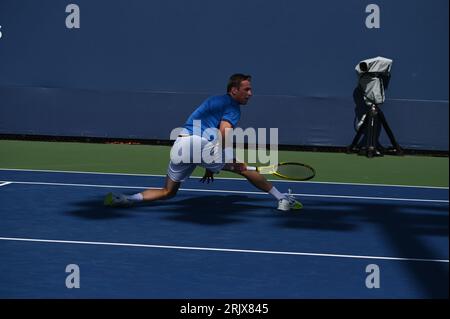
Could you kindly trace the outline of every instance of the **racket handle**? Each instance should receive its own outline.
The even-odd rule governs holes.
[[[246,167],[247,171],[257,171],[257,167],[249,166]]]

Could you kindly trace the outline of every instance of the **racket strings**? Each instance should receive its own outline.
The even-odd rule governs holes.
[[[286,164],[286,165],[279,165],[276,172],[279,176],[291,179],[300,180],[304,180],[311,179],[315,174],[314,170],[310,167],[303,165]]]

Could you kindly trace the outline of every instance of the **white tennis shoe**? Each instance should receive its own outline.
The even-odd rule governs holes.
[[[126,196],[122,194],[108,193],[105,198],[104,200],[104,204],[105,206],[118,207],[127,207],[132,206],[133,203]]]
[[[289,189],[287,194],[283,194],[287,197],[286,198],[280,199],[278,203],[278,210],[282,211],[299,210],[303,208],[303,207],[302,203],[295,199],[294,195],[291,194],[291,189]]]

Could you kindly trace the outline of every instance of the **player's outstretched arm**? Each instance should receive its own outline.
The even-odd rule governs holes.
[[[234,158],[233,163],[226,163],[222,170],[236,173],[240,174],[241,172],[246,171],[247,167],[248,166],[244,163],[239,162],[235,159]]]

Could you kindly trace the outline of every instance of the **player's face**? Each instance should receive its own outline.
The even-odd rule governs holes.
[[[237,88],[233,88],[231,94],[232,92],[232,96],[239,104],[243,105],[247,104],[252,95],[252,91],[251,82],[247,80],[245,80],[241,82],[239,89]]]

